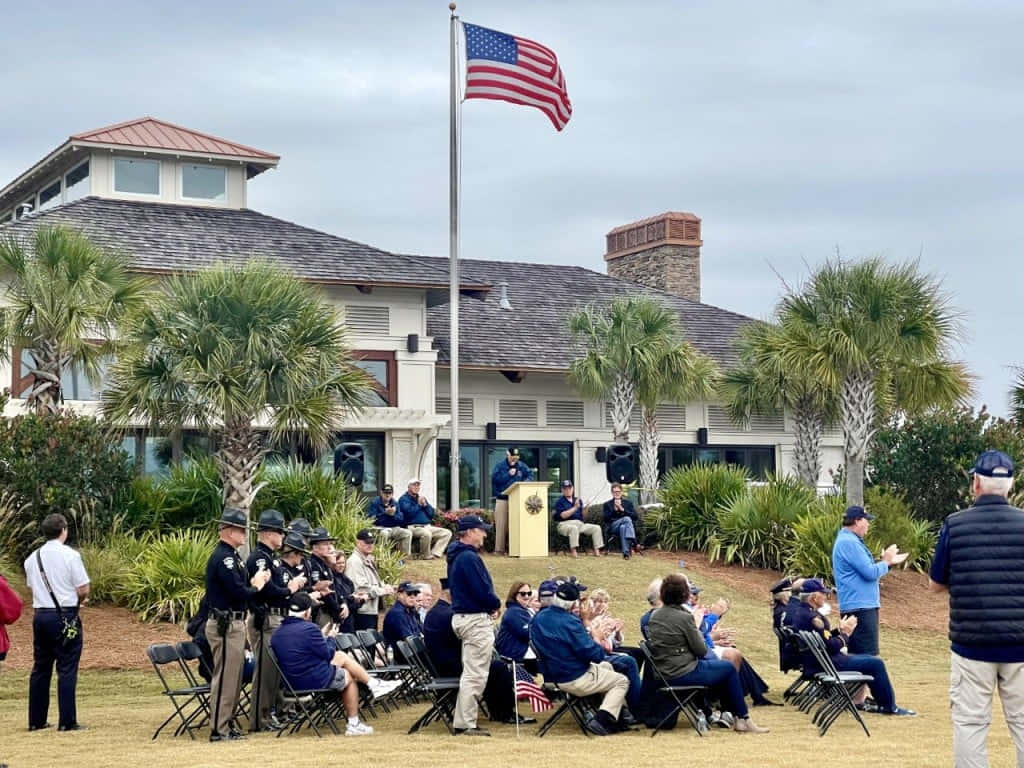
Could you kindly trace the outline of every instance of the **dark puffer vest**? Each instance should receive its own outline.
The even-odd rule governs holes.
[[[981,648],[1011,645],[1024,646],[1024,511],[1013,507],[1004,501],[993,503],[994,497],[984,497],[986,502],[950,515],[946,520],[949,547],[950,639],[955,645]]]

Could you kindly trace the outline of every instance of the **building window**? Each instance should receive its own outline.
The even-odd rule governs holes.
[[[118,192],[133,194],[160,195],[160,162],[155,160],[120,157],[116,157],[114,165],[114,189]]]
[[[38,210],[42,211],[56,206],[61,203],[61,180],[58,179],[51,184],[40,191]]]
[[[15,218],[20,219],[35,210],[34,197],[33,197],[18,205],[15,210]]]
[[[64,202],[70,202],[79,199],[89,194],[90,189],[89,180],[89,161],[87,160],[65,174],[64,187],[65,187]]]
[[[659,446],[658,465],[659,476],[663,476],[672,469],[691,465],[695,463],[723,463],[745,468],[752,480],[767,480],[775,473],[775,456],[774,448],[770,446],[721,446],[671,445],[663,444]]]
[[[278,471],[292,461],[318,466],[324,474],[332,474],[334,470],[334,452],[339,445],[346,442],[356,442],[364,449],[364,479],[361,489],[364,494],[375,495],[383,481],[385,466],[384,461],[385,439],[384,433],[352,432],[343,432],[334,434],[328,447],[322,451],[315,451],[296,434],[273,447],[264,460],[264,465],[267,471],[272,473]]]
[[[108,364],[105,360],[100,362],[100,386],[96,388],[92,385],[82,369],[78,365],[65,368],[61,375],[61,393],[64,400],[98,401],[106,378],[106,369]],[[21,359],[20,372],[13,372],[11,392],[14,397],[24,399],[35,378],[31,374],[33,363],[30,351],[16,347],[14,359]]]
[[[186,164],[181,166],[181,193],[183,198],[216,201],[226,201],[226,170],[223,166]]]
[[[459,502],[461,508],[492,508],[494,500],[491,491],[491,475],[496,465],[506,459],[507,444],[491,442],[460,442],[460,475]],[[572,445],[568,443],[525,443],[519,442],[520,459],[532,469],[534,479],[552,483],[548,493],[549,505],[554,503],[560,494],[560,482],[565,479],[573,479]],[[437,464],[438,490],[437,509],[448,509],[450,500],[450,467],[451,445],[449,440],[438,441]]]
[[[370,407],[397,407],[397,364],[394,351],[357,350],[353,352],[354,359],[352,363],[368,373],[374,382],[374,388],[367,396],[365,404]]]

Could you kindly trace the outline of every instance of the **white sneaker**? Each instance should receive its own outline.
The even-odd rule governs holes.
[[[382,680],[377,678],[371,677],[369,682],[368,687],[375,698],[381,698],[391,693],[402,686],[403,681],[399,680]]]
[[[372,735],[374,731],[372,727],[360,721],[354,724],[350,723],[347,724],[345,734],[347,736],[357,736]]]

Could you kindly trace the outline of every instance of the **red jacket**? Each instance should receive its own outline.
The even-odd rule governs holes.
[[[20,617],[23,605],[22,599],[10,586],[4,578],[0,575],[0,654],[6,653],[10,647],[10,642],[5,625],[12,624]]]

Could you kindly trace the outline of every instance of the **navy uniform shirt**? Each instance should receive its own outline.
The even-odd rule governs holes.
[[[284,608],[287,604],[291,592],[287,586],[292,577],[290,572],[270,548],[262,542],[258,542],[246,561],[246,569],[250,579],[262,568],[271,571],[271,577],[263,589],[254,595],[251,602],[254,609],[263,607]]]
[[[513,464],[509,464],[507,458],[495,466],[492,472],[492,495],[497,499],[507,499],[505,492],[513,483],[532,480],[532,473],[529,467],[523,462],[518,460]]]
[[[354,617],[357,611],[358,605],[354,597],[355,588],[353,582],[342,572],[335,571],[333,575],[334,584],[333,588],[339,607],[343,604],[348,605],[348,618],[338,621],[340,633],[350,633],[354,631]]]
[[[236,550],[224,541],[219,541],[213,553],[207,562],[205,579],[207,603],[212,610],[242,612],[246,611],[250,600],[258,591],[250,586],[245,563]]]
[[[313,584],[319,581],[325,581],[334,582],[334,572],[332,567],[315,555],[309,557],[310,576]],[[321,603],[320,610],[326,611],[333,623],[341,623],[340,606],[337,594],[333,591],[321,596]]]
[[[794,607],[792,600],[787,607],[783,622],[795,632],[806,631],[816,632],[823,640],[830,656],[834,657],[841,652],[847,643],[847,639],[837,630],[831,630],[827,619],[823,617],[809,604],[801,602]],[[819,667],[811,652],[807,651],[801,654],[803,669],[811,671],[819,671]]]
[[[430,658],[441,677],[460,677],[462,670],[461,652],[462,642],[455,634],[452,628],[453,611],[450,603],[441,597],[428,612],[423,625],[424,641]]]
[[[556,522],[566,522],[572,520],[576,520],[583,521],[582,508],[582,503],[568,518],[563,518],[562,513],[573,508],[580,499],[576,496],[569,500],[563,495],[555,502],[554,509],[552,516]]]

